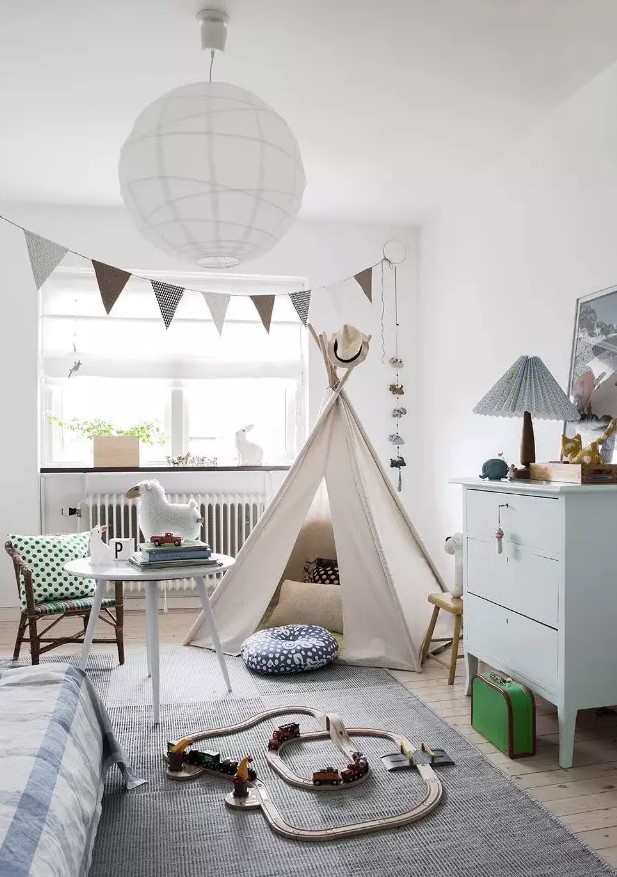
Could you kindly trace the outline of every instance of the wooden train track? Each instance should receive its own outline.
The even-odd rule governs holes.
[[[356,750],[351,739],[354,735],[392,740],[400,751],[411,757],[417,748],[404,736],[383,729],[367,728],[346,728],[338,714],[326,714],[308,707],[287,706],[262,712],[236,725],[193,733],[181,739],[175,747],[184,749],[202,740],[235,734],[276,717],[293,714],[311,715],[322,725],[323,730],[304,733],[281,743],[277,752],[266,751],[268,763],[285,781],[296,787],[319,792],[331,789],[341,790],[341,786],[322,786],[318,788],[309,780],[293,773],[280,757],[282,749],[294,743],[330,738],[335,746],[350,760]],[[249,794],[247,798],[226,797],[226,804],[235,809],[261,809],[271,828],[281,835],[291,839],[309,841],[328,841],[408,825],[428,815],[440,802],[443,792],[442,783],[429,764],[418,764],[417,769],[425,784],[424,798],[411,809],[388,817],[345,824],[329,829],[304,829],[290,824],[283,818],[262,781],[258,779],[249,784]],[[229,775],[203,767],[184,764],[182,771],[172,771],[167,768],[167,775],[173,780],[191,780],[205,773],[234,779]],[[360,779],[348,784],[346,789],[356,785],[367,777],[368,773]]]

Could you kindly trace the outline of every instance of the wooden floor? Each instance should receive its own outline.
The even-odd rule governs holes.
[[[434,661],[429,661],[422,674],[394,672],[394,676],[453,726],[500,769],[512,776],[519,785],[526,789],[610,864],[617,867],[617,711],[585,711],[578,714],[574,766],[566,771],[560,769],[557,761],[558,749],[557,715],[554,707],[541,699],[537,702],[537,722],[538,744],[536,757],[512,761],[472,729],[470,723],[470,701],[464,694],[464,662],[459,660],[456,680],[453,686],[446,685],[447,671]],[[194,611],[173,610],[159,615],[161,643],[180,645],[196,614]],[[145,645],[145,614],[141,611],[128,611],[125,615],[125,640],[127,648]],[[7,620],[0,609],[0,657],[12,655],[17,622]],[[115,651],[115,647],[96,645],[96,651],[108,650]],[[78,652],[77,646],[66,646],[65,653]],[[108,632],[102,624],[100,634],[106,636]]]

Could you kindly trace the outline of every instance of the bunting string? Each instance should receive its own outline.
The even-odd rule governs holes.
[[[184,292],[201,293],[220,336],[222,332],[230,299],[230,294],[176,286],[104,263],[38,234],[1,214],[0,220],[23,231],[36,289],[40,289],[68,253],[92,263],[105,312],[109,315],[131,277],[150,283],[157,300],[165,326],[169,328]],[[288,296],[303,326],[308,327],[312,297],[317,290],[327,289],[329,285],[322,284],[316,289],[306,289],[263,295],[243,294],[242,297],[250,297],[265,329],[269,333],[275,300],[280,295]],[[382,260],[336,283],[355,280],[368,301],[372,303],[373,269],[384,264]]]

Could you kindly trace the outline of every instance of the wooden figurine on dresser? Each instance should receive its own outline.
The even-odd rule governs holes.
[[[534,480],[533,465],[540,467],[526,442],[521,461],[532,477],[507,481],[485,481],[478,479],[455,479],[464,490],[464,522],[463,567],[465,614],[464,637],[469,688],[480,661],[525,685],[557,707],[559,724],[559,765],[564,768],[572,766],[577,711],[617,704],[615,627],[617,623],[615,524],[617,517],[617,484],[609,481],[572,482]],[[546,368],[528,362],[511,375],[512,368],[474,410],[496,414],[517,415],[542,401],[548,418],[576,421],[578,413]],[[564,463],[566,469],[575,465]]]

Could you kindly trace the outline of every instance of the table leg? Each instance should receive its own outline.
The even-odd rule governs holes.
[[[206,587],[206,579],[203,577],[195,577],[196,586],[202,603],[208,629],[213,642],[220,666],[227,688],[228,692],[232,692],[232,688],[219,636]]]
[[[150,590],[148,585],[146,582],[145,587],[146,609],[146,640],[147,662],[147,675],[150,679],[152,675],[151,645],[149,631],[150,633],[150,604],[148,598],[148,591]]]
[[[153,719],[155,725],[159,723],[160,703],[159,654],[158,615],[158,582],[146,582],[145,587],[147,618],[147,639],[149,659],[149,669],[151,673],[153,706]]]
[[[87,627],[85,633],[79,663],[80,669],[85,669],[89,653],[92,643],[103,597],[106,581],[102,580],[96,580],[96,587]]]

